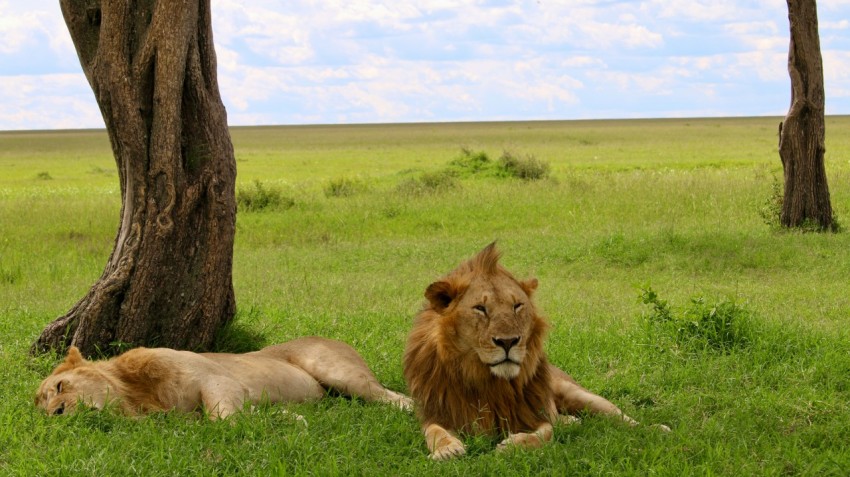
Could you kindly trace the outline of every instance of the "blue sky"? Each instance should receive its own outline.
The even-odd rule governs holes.
[[[784,115],[790,101],[790,82],[787,71],[788,33],[787,5],[780,0],[656,0],[634,1],[548,0],[249,0],[211,0],[221,91],[231,125],[401,122]],[[61,16],[57,0],[0,0],[0,130],[104,127]],[[818,3],[828,114],[850,114],[850,0],[822,0]]]

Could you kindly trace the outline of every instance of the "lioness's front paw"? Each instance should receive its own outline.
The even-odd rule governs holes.
[[[658,430],[662,432],[668,433],[671,432],[671,428],[669,426],[662,424],[654,424],[650,426],[650,427]]]
[[[461,456],[465,454],[465,447],[461,441],[453,438],[452,440],[434,450],[430,455],[430,459],[437,461],[447,460],[452,458]]]
[[[394,404],[402,410],[408,412],[412,412],[414,409],[414,401],[410,398],[406,396],[401,396]]]

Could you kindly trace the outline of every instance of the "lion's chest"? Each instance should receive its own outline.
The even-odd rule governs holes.
[[[549,420],[548,414],[551,407],[551,394],[544,389],[517,388],[506,382],[480,389],[471,389],[460,386],[447,388],[441,399],[429,400],[432,415],[439,417],[435,421],[446,427],[471,434],[501,435],[509,433],[528,432],[538,428],[540,424]]]

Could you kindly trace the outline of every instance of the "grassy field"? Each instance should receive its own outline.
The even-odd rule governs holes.
[[[781,172],[776,137],[778,118],[707,119],[233,128],[242,208],[238,215],[233,271],[239,309],[235,330],[220,341],[222,350],[264,345],[311,333],[347,341],[362,353],[381,381],[397,391],[405,388],[401,367],[404,342],[426,285],[496,239],[505,265],[519,275],[539,277],[538,303],[554,325],[546,348],[552,361],[644,423],[667,423],[672,433],[623,426],[607,418],[588,417],[578,426],[557,426],[553,444],[528,452],[493,453],[494,439],[469,438],[469,455],[448,463],[431,463],[414,416],[382,406],[332,397],[318,403],[263,408],[221,424],[192,416],[165,414],[137,420],[98,412],[49,419],[31,405],[36,386],[57,362],[53,357],[30,358],[28,348],[45,325],[68,310],[99,276],[114,242],[120,204],[119,184],[109,144],[103,131],[0,132],[0,361],[4,389],[0,407],[0,475],[529,475],[845,475],[850,466],[850,259],[850,234],[785,233],[764,223],[761,213]],[[850,226],[850,117],[827,118],[827,167],[834,209],[841,225]],[[549,164],[550,177],[534,181],[448,170],[465,152],[486,153],[494,164],[505,151]],[[266,208],[248,209],[245,200],[264,194],[273,200]],[[308,428],[293,420],[281,408],[306,416]]]

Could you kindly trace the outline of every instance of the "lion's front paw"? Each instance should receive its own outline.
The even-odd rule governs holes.
[[[445,443],[435,449],[430,455],[430,459],[437,461],[447,460],[452,458],[461,456],[465,454],[465,447],[461,441],[455,438],[446,439]]]
[[[669,426],[662,424],[654,424],[650,426],[650,427],[658,430],[662,432],[667,433],[671,432],[671,428]]]
[[[544,442],[537,433],[514,433],[516,434],[511,434],[497,445],[497,451],[503,451],[515,446],[528,448],[535,447],[540,447]]]
[[[566,425],[581,424],[581,419],[575,416],[571,415],[564,415],[562,414],[557,416],[557,421],[559,424]]]

